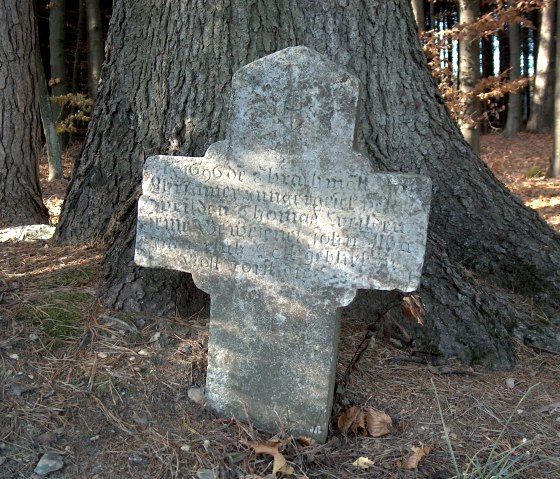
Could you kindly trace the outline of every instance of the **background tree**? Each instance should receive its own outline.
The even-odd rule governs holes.
[[[460,89],[463,93],[467,94],[473,90],[477,85],[480,79],[480,48],[479,46],[480,36],[473,28],[468,27],[475,23],[480,15],[480,0],[459,0],[459,18],[461,23],[467,26],[462,32],[459,43],[460,53],[459,80]],[[466,140],[478,155],[480,151],[480,138],[479,119],[482,113],[481,108],[480,101],[476,96],[472,95],[467,99],[464,111],[465,120],[460,120],[461,132]]]
[[[213,1],[212,6],[184,2],[143,0],[115,3],[99,95],[81,157],[77,162],[57,233],[59,242],[91,241],[93,237],[110,245],[104,261],[104,277],[100,295],[105,304],[118,308],[162,314],[187,314],[205,305],[207,300],[193,285],[189,275],[170,271],[139,268],[133,262],[137,203],[144,159],[153,153],[202,156],[210,144],[224,138],[231,76],[240,66],[287,46],[304,45],[323,53],[359,77],[364,87],[357,133],[359,148],[369,154],[378,169],[426,174],[432,178],[434,190],[424,274],[419,294],[426,312],[426,327],[418,328],[406,321],[399,307],[391,309],[396,293],[361,292],[347,314],[368,318],[389,317],[411,331],[417,349],[497,368],[511,367],[515,360],[510,341],[513,334],[538,347],[559,350],[560,338],[554,328],[560,302],[560,239],[534,212],[526,208],[502,186],[468,146],[449,114],[426,66],[409,0],[336,1],[327,8],[323,2],[224,0]],[[533,321],[535,303],[548,318],[548,324]]]
[[[554,80],[553,74],[554,54],[554,22],[557,0],[546,0],[543,6],[542,10],[540,26],[538,30],[538,50],[536,62],[535,82],[531,105],[531,111],[527,126],[527,131],[538,132],[543,132],[550,131],[552,126],[554,117],[552,100]]]
[[[66,0],[55,0],[50,2],[48,6],[49,24],[49,52],[51,79],[50,77],[51,90],[52,96],[57,96],[66,95],[69,91],[67,68],[65,22]],[[52,111],[55,122],[61,120],[62,111],[62,107],[60,103],[52,102]]]
[[[521,68],[520,64],[521,54],[521,42],[520,25],[515,21],[509,24],[508,28],[510,61],[510,70],[509,77],[510,81],[514,82],[519,80],[521,76]],[[521,95],[519,91],[509,92],[506,124],[503,135],[507,138],[514,138],[521,127],[522,115],[522,110]]]
[[[418,28],[421,33],[425,28],[425,19],[424,0],[411,0],[415,18]]]
[[[556,50],[555,59],[556,63],[555,76],[554,101],[554,124],[553,147],[553,152],[550,167],[546,177],[560,177],[560,66],[560,4],[556,11]]]
[[[39,182],[38,165],[41,149],[41,136],[39,111],[36,93],[37,73],[35,64],[37,43],[35,10],[33,2],[22,2],[15,0],[7,0],[0,3],[0,188],[0,223],[14,225],[48,223],[48,212],[42,201]]]
[[[61,147],[58,135],[56,131],[55,120],[48,90],[44,68],[40,51],[40,48],[36,48],[35,60],[37,73],[37,97],[39,104],[41,117],[45,139],[48,162],[49,168],[48,181],[63,178],[63,173],[61,159]]]
[[[100,77],[104,54],[104,44],[101,17],[100,5],[99,0],[86,0],[86,7],[88,39],[88,55],[89,65],[88,65],[90,89],[90,96],[94,99],[97,97],[98,85]]]

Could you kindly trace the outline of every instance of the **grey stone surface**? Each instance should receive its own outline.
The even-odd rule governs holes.
[[[45,476],[64,467],[63,457],[58,454],[52,452],[48,452],[41,457],[39,461],[34,470],[35,473],[40,476]]]
[[[19,226],[0,229],[0,243],[10,241],[28,241],[45,240],[50,239],[53,235],[55,230],[55,226],[43,225],[28,225],[24,226]]]
[[[430,179],[416,175],[375,173],[368,158],[353,149],[355,120],[359,88],[357,79],[318,53],[300,46],[280,51],[245,66],[234,75],[227,140],[212,144],[203,158],[158,156],[146,159],[142,195],[139,204],[135,262],[141,266],[167,268],[191,272],[197,285],[211,295],[210,339],[206,391],[208,403],[217,411],[251,421],[265,429],[290,428],[295,434],[314,435],[319,441],[326,438],[333,395],[338,336],[337,308],[349,304],[358,288],[411,291],[418,287],[424,256],[431,189]]]

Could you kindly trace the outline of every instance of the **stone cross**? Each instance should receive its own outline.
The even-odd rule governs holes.
[[[423,262],[431,189],[430,179],[416,175],[375,173],[368,158],[353,149],[359,83],[356,78],[320,54],[305,47],[291,47],[242,67],[233,77],[230,119],[225,140],[211,145],[204,157],[152,156],[145,161],[142,195],[139,202],[135,262],[144,267],[160,267],[190,272],[197,286],[211,295],[211,303],[206,397],[209,405],[219,413],[236,416],[268,431],[282,428],[323,441],[327,435],[334,390],[338,335],[338,308],[351,302],[358,288],[411,291],[418,287]]]

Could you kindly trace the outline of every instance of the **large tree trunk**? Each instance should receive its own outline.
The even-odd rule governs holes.
[[[530,321],[533,303],[552,321],[558,316],[560,276],[560,237],[505,189],[471,150],[450,117],[426,65],[418,38],[409,0],[344,1],[326,8],[323,2],[301,1],[269,2],[249,0],[218,0],[209,8],[205,2],[141,1],[115,2],[101,87],[81,158],[76,165],[57,234],[58,241],[75,242],[97,238],[111,245],[105,258],[105,281],[101,294],[106,304],[136,310],[147,309],[163,313],[196,310],[204,301],[186,274],[139,268],[132,261],[138,195],[144,159],[154,153],[202,156],[210,144],[224,138],[231,76],[241,66],[286,46],[305,45],[325,54],[357,75],[364,86],[358,123],[358,144],[380,170],[420,173],[432,177],[434,188],[425,272],[419,292],[426,311],[426,328],[414,330],[417,348],[497,368],[509,368],[515,363],[510,341],[513,332],[545,348],[558,348],[560,338],[556,331],[542,335]],[[362,292],[347,313],[375,318],[385,307],[390,295],[374,292]],[[398,310],[391,313],[399,321]]]
[[[40,190],[38,168],[41,149],[41,130],[38,104],[36,100],[36,88],[37,76],[35,60],[36,56],[36,24],[33,2],[21,2],[17,0],[8,0],[0,3],[0,224],[20,225],[48,222],[48,212],[43,203]]]
[[[554,23],[556,4],[556,0],[547,0],[544,5],[539,30],[539,36],[535,82],[532,99],[530,117],[527,126],[527,131],[540,132],[550,131],[553,123],[553,102],[549,101],[552,96],[554,80],[553,74],[554,38]]]
[[[467,25],[460,40],[459,84],[461,91],[466,94],[473,91],[480,79],[480,56],[479,37],[477,32],[467,26],[472,24],[477,20],[480,15],[480,0],[459,0],[459,19],[462,25]],[[465,139],[471,146],[475,153],[480,153],[480,138],[479,119],[481,115],[481,105],[480,101],[477,97],[471,96],[465,107],[465,115],[468,117],[466,121],[461,121],[461,131]]]

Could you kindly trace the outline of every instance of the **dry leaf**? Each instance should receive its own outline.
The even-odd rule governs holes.
[[[357,416],[362,412],[358,406],[352,406],[339,417],[338,422],[338,426],[344,433],[353,426],[356,421]]]
[[[363,457],[360,457],[355,461],[351,464],[361,469],[366,469],[370,467],[370,466],[374,464],[374,461],[371,461],[369,458],[361,456]]]
[[[364,416],[366,425],[366,429],[370,436],[375,437],[380,437],[389,434],[392,426],[392,421],[390,417],[385,413],[381,411],[376,410],[370,407],[364,408]]]
[[[560,402],[558,402],[544,407],[541,407],[539,410],[540,413],[547,413],[551,414],[556,413],[560,413]]]
[[[286,460],[282,454],[278,452],[274,455],[273,468],[273,475],[279,473],[283,475],[291,475],[294,473],[294,469],[288,465]]]
[[[307,436],[300,436],[298,439],[300,443],[304,446],[311,446],[315,445],[316,441],[312,438]]]
[[[265,443],[249,442],[248,445],[254,450],[255,454],[262,454],[274,456],[279,453],[279,448],[282,442],[278,440],[270,440]]]
[[[365,435],[369,435],[373,437],[380,437],[390,433],[392,422],[390,417],[385,413],[374,409],[370,407],[363,407],[353,406],[344,413],[338,418],[338,427],[344,432],[349,431]]]
[[[404,296],[402,306],[404,316],[410,320],[415,320],[419,325],[424,326],[424,321],[425,311],[422,305],[419,294],[412,294],[414,295]]]
[[[410,449],[412,450],[412,454],[406,458],[400,466],[403,469],[409,470],[417,468],[420,461],[429,453],[430,449],[429,447],[416,447],[414,446]]]

